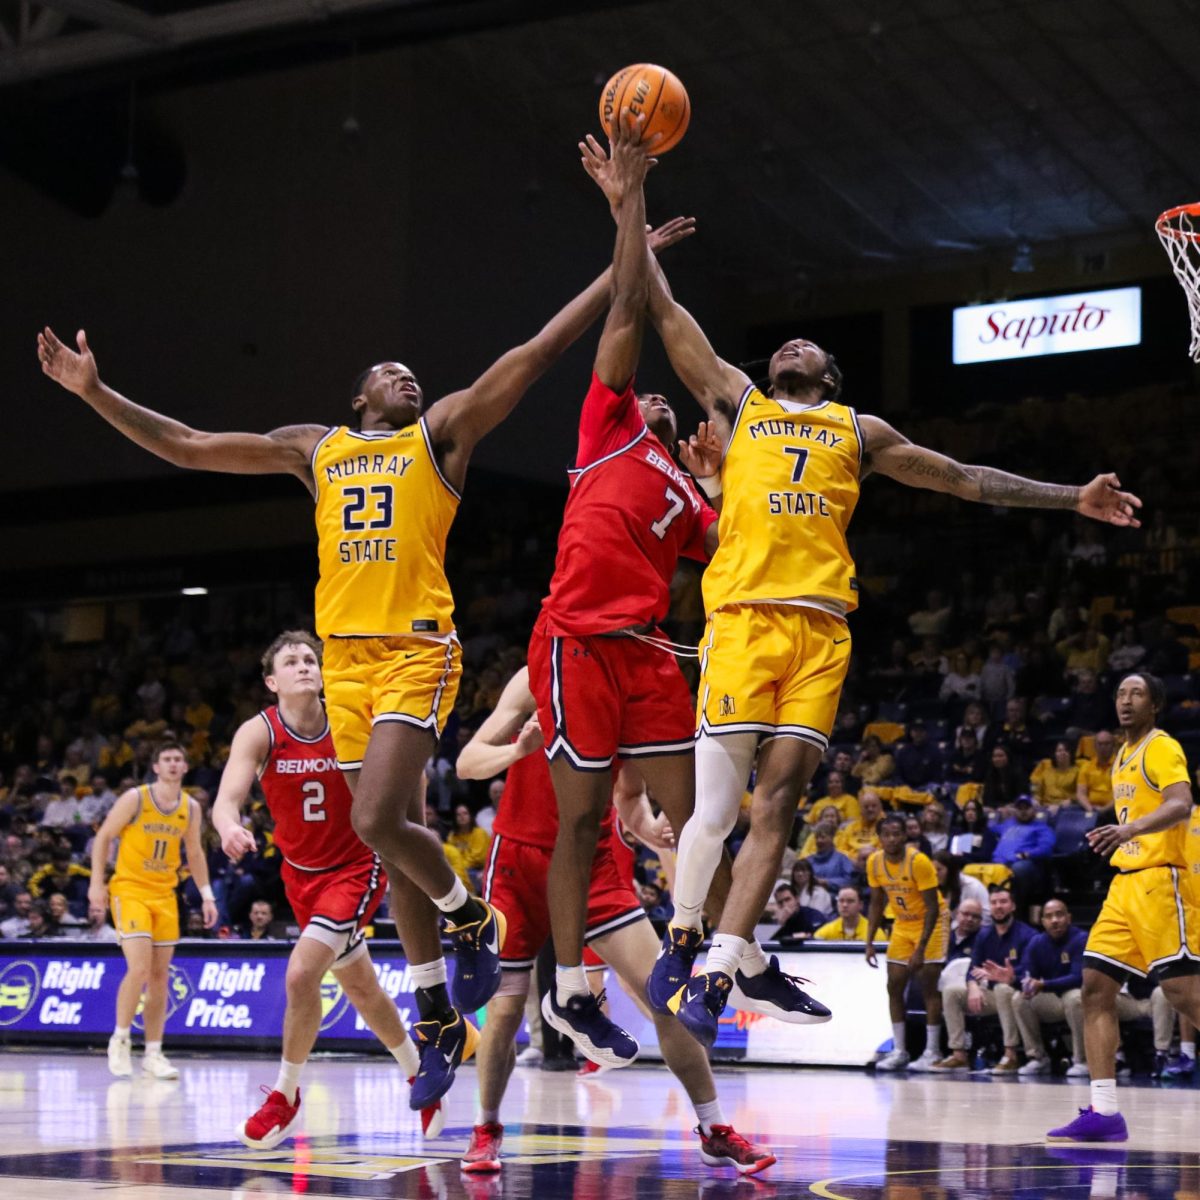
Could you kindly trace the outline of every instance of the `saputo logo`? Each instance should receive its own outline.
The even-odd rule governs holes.
[[[173,963],[169,966],[166,1009],[165,1018],[168,1019],[182,1008],[194,994],[192,980],[184,970]],[[139,1002],[132,1025],[139,1030],[144,1029],[143,1012],[145,998],[144,993]]]

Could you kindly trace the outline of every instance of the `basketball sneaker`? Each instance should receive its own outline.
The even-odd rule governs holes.
[[[776,1163],[776,1157],[766,1149],[754,1145],[730,1126],[713,1124],[707,1137],[699,1126],[694,1130],[700,1137],[701,1158],[707,1166],[733,1166],[742,1176],[755,1174]]]
[[[423,1138],[436,1138],[442,1131],[445,1124],[445,1108],[440,1099],[434,1103],[420,1110],[420,1118]],[[411,1088],[415,1081],[415,1075],[407,1080]]]
[[[497,1122],[488,1122],[473,1127],[469,1146],[461,1161],[461,1170],[466,1173],[494,1173],[500,1171],[502,1166],[500,1151],[504,1130],[503,1125]]]
[[[702,931],[685,927],[670,925],[664,937],[661,949],[646,983],[647,1000],[651,1009],[665,1016],[670,1013],[670,1001],[684,986],[690,978],[703,938]]]
[[[1089,1142],[1107,1142],[1126,1141],[1128,1137],[1127,1127],[1122,1114],[1103,1115],[1096,1113],[1091,1106],[1085,1109],[1080,1109],[1077,1117],[1067,1125],[1049,1131],[1045,1138],[1050,1141]]]
[[[691,977],[670,1002],[669,1007],[688,1031],[705,1047],[711,1047],[716,1040],[719,1018],[728,1001],[733,982],[730,976],[722,972],[704,972]]]
[[[479,1039],[478,1031],[461,1013],[455,1012],[453,1020],[443,1024],[435,1018],[418,1022],[411,1029],[419,1051],[420,1067],[412,1082],[409,1101],[410,1110],[420,1111],[433,1107],[452,1086],[457,1067],[473,1054]]]
[[[118,1078],[131,1078],[133,1073],[131,1054],[131,1039],[127,1036],[121,1036],[115,1033],[110,1038],[107,1048],[108,1067],[111,1074]]]
[[[916,1059],[911,1061],[907,1068],[911,1071],[917,1073],[933,1073],[941,1057],[937,1052],[927,1049]]]
[[[166,1057],[161,1050],[153,1052],[146,1052],[143,1056],[142,1068],[144,1073],[157,1080],[175,1080],[179,1078],[179,1071]]]
[[[874,1069],[878,1072],[891,1072],[908,1070],[910,1062],[910,1056],[905,1050],[894,1049],[876,1061]]]
[[[454,947],[456,964],[452,988],[452,1003],[463,1013],[474,1013],[492,998],[501,981],[500,952],[506,936],[506,921],[503,914],[486,901],[478,900],[485,913],[477,920],[460,925],[446,925],[446,931]]]
[[[1195,1070],[1195,1060],[1190,1056],[1181,1052],[1167,1058],[1161,1067],[1160,1076],[1163,1080],[1175,1080],[1191,1078]]]
[[[291,1104],[282,1093],[262,1085],[260,1089],[268,1097],[257,1111],[239,1126],[236,1132],[239,1139],[246,1146],[253,1149],[272,1149],[289,1136],[298,1117],[301,1102],[300,1089],[297,1088],[295,1102]]]
[[[832,1017],[831,1010],[807,994],[800,986],[805,980],[787,974],[780,969],[778,957],[772,955],[766,969],[757,975],[747,975],[740,969],[736,971],[729,999],[734,1008],[776,1018],[781,1021],[798,1024],[814,1024],[828,1022]]]
[[[621,1067],[629,1065],[636,1059],[640,1048],[636,1040],[601,1011],[604,993],[598,998],[590,993],[571,995],[565,1004],[560,1006],[557,1000],[556,989],[553,985],[542,999],[542,1018],[552,1027],[573,1041],[588,1059],[608,1067]]]

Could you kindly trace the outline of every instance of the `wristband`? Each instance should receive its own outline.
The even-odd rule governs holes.
[[[723,487],[720,475],[716,475],[701,477],[695,477],[695,481],[709,499],[714,499],[722,494]]]
[[[205,885],[199,888],[202,899],[206,901],[215,902],[215,895],[211,885]]]

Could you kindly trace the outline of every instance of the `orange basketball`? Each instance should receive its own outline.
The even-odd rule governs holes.
[[[610,138],[612,122],[626,106],[633,115],[644,113],[646,117],[643,136],[646,140],[657,133],[663,136],[654,149],[654,155],[661,155],[678,144],[686,131],[690,120],[690,103],[686,90],[677,76],[665,68],[652,64],[642,63],[627,67],[615,73],[602,90],[599,107],[601,125]]]

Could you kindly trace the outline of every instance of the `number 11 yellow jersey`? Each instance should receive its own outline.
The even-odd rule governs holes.
[[[179,801],[171,812],[163,812],[155,802],[150,785],[138,788],[139,807],[133,819],[121,832],[115,870],[111,883],[111,891],[128,899],[149,898],[171,893],[177,887],[182,859],[182,845],[190,821],[190,799],[186,793],[180,793]]]

